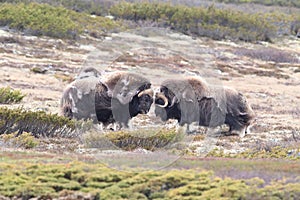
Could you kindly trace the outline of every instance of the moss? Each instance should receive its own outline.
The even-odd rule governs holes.
[[[19,90],[14,90],[9,87],[4,87],[6,88],[0,88],[0,103],[5,104],[14,103],[18,103],[26,96]]]

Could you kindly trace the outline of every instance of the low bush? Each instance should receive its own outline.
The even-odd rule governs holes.
[[[1,3],[0,10],[0,26],[8,26],[11,28],[28,33],[28,34],[40,36],[43,35],[52,37],[59,38],[75,39],[81,34],[85,32],[98,37],[108,30],[116,28],[118,25],[111,20],[107,18],[97,16],[93,17],[88,14],[84,13],[80,13],[67,9],[63,7],[57,7],[51,6],[47,4],[29,3],[16,3],[18,4]]]
[[[259,40],[268,41],[276,34],[275,28],[263,14],[247,14],[242,12],[226,9],[216,9],[213,5],[207,8],[201,7],[189,7],[180,5],[174,6],[169,4],[157,3],[132,3],[122,2],[111,7],[110,13],[118,18],[135,21],[137,22],[142,20],[147,21],[153,21],[164,26],[170,27],[175,30],[186,34],[210,37],[214,39],[227,39],[249,41],[255,41]]]
[[[1,104],[18,103],[23,100],[22,99],[26,96],[19,90],[14,90],[9,87],[3,87],[5,88],[0,88],[0,102]]]
[[[243,3],[252,3],[265,5],[270,6],[283,6],[292,7],[296,7],[300,8],[300,2],[297,0],[217,0],[218,2],[227,3],[234,3],[238,4]]]
[[[139,148],[141,148],[153,151],[160,148],[165,148],[179,141],[184,137],[184,133],[176,130],[177,129],[166,129],[151,129],[143,130],[143,129],[131,131],[129,130],[125,130],[109,132],[99,135],[99,133],[89,133],[84,136],[84,141],[88,147],[98,148],[102,148],[110,144],[106,144],[107,142],[111,143],[117,147],[124,150],[130,151]]]
[[[53,137],[57,136],[64,137],[73,137],[75,132],[76,126],[76,122],[67,118],[60,116],[56,114],[48,114],[44,112],[40,111],[38,112],[26,111],[21,108],[15,109],[10,109],[2,107],[0,109],[0,134],[4,134],[17,133],[17,136],[22,134],[24,132],[32,133],[31,134],[36,137]]]
[[[1,2],[12,3],[18,3],[22,2],[27,4],[32,2],[50,4],[48,5],[57,6],[62,6],[68,9],[78,12],[83,12],[91,14],[99,15],[103,15],[108,12],[107,11],[108,7],[112,4],[113,4],[113,0],[99,0],[95,1],[89,0],[0,0],[0,4]]]
[[[14,162],[0,162],[0,194],[12,198],[17,198],[28,199],[32,198],[45,199],[51,199],[59,197],[70,197],[68,199],[76,199],[77,194],[81,194],[81,197],[89,196],[89,199],[186,199],[252,199],[272,199],[276,198],[283,199],[292,199],[292,197],[298,197],[300,193],[300,187],[299,182],[293,183],[285,183],[284,180],[277,181],[267,184],[259,178],[245,179],[219,178],[210,171],[182,170],[155,171],[135,172],[127,172],[114,170],[97,163],[92,164],[88,164],[80,162],[66,162],[62,163],[44,162],[32,162],[16,161]]]
[[[214,157],[233,158],[248,158],[252,159],[259,158],[281,158],[292,160],[300,160],[300,148],[289,148],[278,146],[270,147],[266,146],[265,148],[261,149],[254,150],[252,149],[242,152],[234,154],[230,154],[224,153],[224,151],[216,149],[213,150],[207,154],[207,157]]]
[[[37,146],[39,142],[38,141],[32,134],[25,132],[23,134],[16,136],[16,133],[7,134],[1,135],[2,140],[4,141],[5,145],[15,147],[19,147],[27,149],[33,148]]]

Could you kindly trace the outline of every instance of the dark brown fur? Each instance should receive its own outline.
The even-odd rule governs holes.
[[[96,87],[95,96],[95,107],[97,118],[100,121],[104,123],[119,122],[121,126],[123,125],[127,127],[129,120],[139,114],[144,114],[148,112],[153,101],[152,95],[145,94],[139,97],[137,96],[140,92],[150,88],[151,84],[148,80],[141,76],[131,73],[121,72],[117,72],[108,76],[102,83],[98,83]]]
[[[168,100],[168,106],[164,108],[158,106],[164,104],[161,99],[155,99],[156,106],[155,111],[156,115],[161,117],[162,120],[177,119],[180,125],[189,124],[193,122],[198,122],[198,124],[202,126],[215,127],[226,123],[230,128],[230,132],[246,132],[246,128],[250,125],[254,117],[254,113],[243,95],[231,88],[225,87],[216,87],[208,84],[202,79],[194,77],[190,77],[183,79],[172,79],[164,81],[161,86],[160,91]]]

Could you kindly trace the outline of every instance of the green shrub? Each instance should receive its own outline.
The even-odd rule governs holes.
[[[228,39],[250,41],[254,41],[258,40],[269,41],[275,34],[275,28],[264,15],[256,14],[247,14],[242,12],[226,9],[218,9],[213,6],[207,8],[197,7],[190,7],[178,5],[179,6],[173,6],[169,4],[153,3],[129,3],[123,2],[111,7],[110,13],[118,18],[135,21],[146,20],[161,23],[165,26],[170,27],[175,30],[187,34],[210,37],[214,39]]]
[[[0,0],[0,4],[1,2],[12,3],[33,3],[31,2],[50,4],[48,5],[57,6],[62,6],[68,9],[78,12],[83,12],[91,14],[102,15],[103,15],[107,12],[107,8],[114,2],[105,1],[107,2],[96,1],[86,0]]]
[[[94,133],[92,132],[85,135],[84,138],[85,142],[88,147],[94,147],[92,148],[102,147],[108,142],[112,143],[119,148],[126,150],[133,150],[137,148],[141,148],[149,150],[155,150],[158,148],[164,148],[181,140],[184,134],[183,132],[178,131],[174,129],[150,129],[144,130],[135,130],[133,131],[125,130],[108,132],[103,135],[99,135],[98,133]]]
[[[20,108],[16,109],[10,109],[1,107],[0,110],[0,134],[4,134],[17,133],[17,135],[21,135],[24,131],[32,134],[33,136],[38,137],[44,136],[49,137],[59,136],[64,137],[72,137],[75,131],[76,122],[67,118],[60,116],[56,114],[48,114],[44,112],[40,111],[38,112],[26,111]]]
[[[118,26],[112,20],[102,17],[92,17],[88,14],[84,13],[80,13],[61,7],[57,7],[51,6],[47,4],[29,3],[20,3],[16,4],[2,3],[0,9],[0,26],[8,26],[17,30],[24,31],[27,33],[38,36],[43,35],[57,38],[61,38],[74,39],[76,38],[85,31],[89,33],[93,32],[93,34],[98,36],[109,30],[114,28]]]
[[[185,170],[186,169],[178,170],[170,169],[167,171],[148,171],[137,173],[131,173],[112,169],[96,163],[70,162],[63,161],[62,163],[44,162],[36,162],[15,160],[13,163],[11,158],[9,162],[0,162],[0,194],[10,198],[15,197],[26,199],[32,198],[45,199],[52,199],[60,196],[69,197],[63,199],[75,199],[74,193],[81,193],[81,199],[89,193],[91,197],[85,199],[242,199],[249,200],[254,198],[257,199],[294,199],[299,196],[300,190],[300,186],[299,182],[289,183],[282,180],[265,183],[261,178],[243,179],[221,178],[215,176],[213,172],[209,171]]]
[[[227,3],[238,3],[236,4],[245,3],[253,3],[265,5],[270,6],[281,6],[296,7],[300,8],[300,2],[297,0],[217,0],[218,2]]]
[[[273,147],[269,147],[265,149],[251,150],[249,150],[235,154],[227,154],[223,152],[225,151],[215,149],[208,153],[206,157],[215,157],[234,158],[248,158],[252,159],[259,158],[284,158],[292,160],[299,160],[300,158],[300,149],[298,148],[287,148],[279,146],[275,146]]]
[[[6,88],[0,88],[0,103],[4,104],[15,103],[19,103],[25,96],[26,95],[22,94],[20,90],[14,90],[9,87],[4,87]]]

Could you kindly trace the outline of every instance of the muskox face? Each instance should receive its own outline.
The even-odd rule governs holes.
[[[166,121],[169,119],[175,119],[180,120],[181,118],[181,114],[179,102],[173,91],[169,89],[169,88],[165,86],[161,86],[160,91],[160,92],[156,94],[155,99],[155,112],[156,116],[160,117],[162,121]]]
[[[138,98],[138,106],[139,114],[144,114],[148,113],[153,102],[153,95],[148,94],[144,94],[139,97]]]
[[[151,87],[151,84],[150,83],[142,86],[137,90],[138,92],[133,97],[129,104],[129,112],[131,117],[133,117],[139,114],[144,114],[148,113],[153,102],[153,90],[149,87]]]

